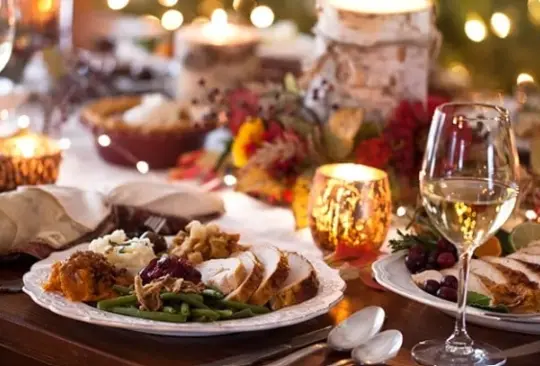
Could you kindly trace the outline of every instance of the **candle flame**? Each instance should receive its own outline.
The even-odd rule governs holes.
[[[335,7],[340,9],[362,13],[381,14],[407,13],[416,12],[428,9],[433,5],[431,0],[410,0],[406,1],[400,0],[379,0],[375,1],[371,0],[330,0],[330,4]]]

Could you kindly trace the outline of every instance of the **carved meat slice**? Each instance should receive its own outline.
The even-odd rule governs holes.
[[[438,271],[434,270],[427,270],[425,271],[419,273],[413,274],[411,275],[412,279],[415,284],[420,287],[423,287],[425,282],[429,280],[433,280],[440,283],[443,279],[444,276]]]
[[[196,266],[197,270],[201,271],[202,281],[205,285],[217,288],[223,293],[227,295],[239,288],[244,281],[247,274],[243,262],[238,258],[229,258],[225,259],[215,259],[206,261]]]
[[[482,260],[478,259],[472,259],[471,262],[471,272],[481,277],[484,282],[490,282],[485,284],[489,286],[492,284],[496,285],[507,284],[508,280],[502,271],[498,269],[492,264]]]
[[[540,266],[540,248],[539,246],[535,246],[535,247],[524,249],[514,253],[508,256],[508,258],[510,258],[523,262],[536,266]],[[532,249],[535,248],[539,251],[534,250]]]
[[[246,270],[246,277],[239,287],[227,296],[227,300],[230,300],[242,302],[246,303],[260,285],[263,279],[264,269],[253,253],[249,251],[239,252],[232,255],[241,260]]]
[[[261,264],[264,268],[263,275],[263,279],[260,285],[249,300],[249,303],[257,305],[265,305],[280,289],[287,278],[289,273],[289,265],[286,257],[281,251],[274,247],[269,245],[261,245],[257,246],[252,246],[250,250]]]
[[[523,278],[538,286],[540,283],[540,275],[534,271],[528,266],[522,262],[518,260],[512,258],[504,257],[483,257],[482,259],[497,266],[498,269],[502,271],[511,283],[521,283]]]
[[[299,254],[290,252],[286,254],[290,270],[287,278],[281,287],[278,293],[270,299],[270,305],[273,310],[277,310],[289,306],[301,303],[317,295],[319,283],[314,269],[311,263]]]

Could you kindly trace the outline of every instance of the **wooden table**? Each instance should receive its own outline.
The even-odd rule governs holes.
[[[387,315],[386,328],[396,328],[404,333],[404,346],[399,355],[389,365],[414,365],[410,357],[410,350],[417,342],[430,338],[444,338],[450,334],[454,320],[433,309],[413,302],[389,292],[377,291],[367,287],[361,281],[351,281],[348,285],[345,299],[327,315],[297,326],[272,331],[207,338],[179,338],[155,336],[91,325],[61,317],[38,306],[25,294],[0,294],[0,366],[49,365],[74,366],[169,366],[193,366],[287,341],[290,337],[340,321],[355,311],[369,305],[379,305],[386,309]],[[493,330],[470,325],[470,332],[474,339],[484,341],[502,348],[510,347],[533,341],[538,337]],[[9,265],[0,264],[0,279],[9,279],[22,273],[30,266],[28,262]],[[321,354],[302,361],[298,365],[323,365],[347,356],[334,354],[327,356]],[[538,356],[509,360],[508,365],[538,366]]]

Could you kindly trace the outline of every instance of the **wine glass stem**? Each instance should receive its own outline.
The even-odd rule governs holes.
[[[446,340],[446,351],[456,355],[467,355],[473,352],[473,341],[468,334],[466,328],[466,316],[467,292],[470,268],[470,263],[472,255],[472,250],[465,250],[460,254],[459,267],[458,303],[458,310],[456,318],[454,333]]]

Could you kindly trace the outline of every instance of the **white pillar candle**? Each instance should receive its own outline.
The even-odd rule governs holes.
[[[226,18],[220,17],[214,17],[213,21],[205,24],[192,24],[177,31],[175,45],[175,56],[179,61],[180,67],[176,92],[176,98],[183,102],[195,102],[203,104],[208,103],[207,94],[211,89],[223,90],[234,87],[244,81],[254,78],[258,70],[259,64],[256,54],[256,49],[260,39],[259,34],[254,28],[227,23]]]

